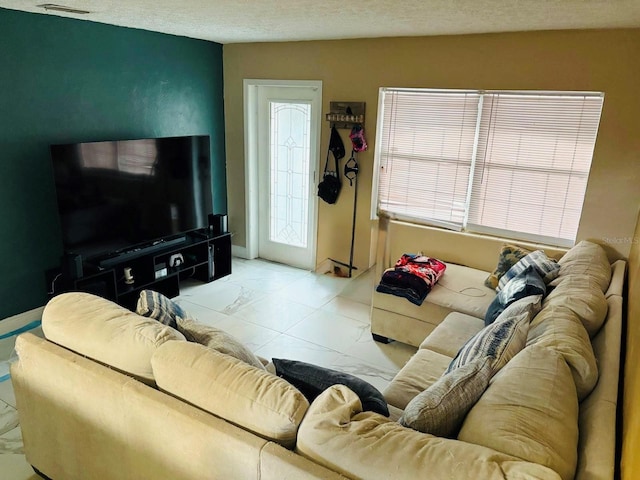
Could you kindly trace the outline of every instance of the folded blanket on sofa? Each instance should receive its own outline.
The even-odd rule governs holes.
[[[383,293],[387,293],[402,297],[419,306],[422,304],[427,295],[442,275],[446,269],[446,265],[442,262],[436,259],[419,254],[403,254],[400,259],[396,262],[395,267],[385,270],[376,291]]]

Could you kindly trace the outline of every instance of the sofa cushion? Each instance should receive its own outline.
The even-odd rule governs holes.
[[[384,389],[383,393],[388,404],[404,410],[409,402],[420,393],[436,382],[443,374],[451,361],[451,357],[433,351],[428,349],[419,349],[410,359],[396,375],[388,386]]]
[[[556,260],[548,258],[546,254],[541,250],[537,250],[532,252],[521,259],[515,264],[500,278],[497,290],[499,291],[504,288],[507,283],[513,278],[530,266],[536,269],[536,270],[545,283],[548,283],[558,276],[560,268]]]
[[[504,286],[496,296],[487,310],[484,320],[485,325],[489,325],[511,304],[517,300],[532,295],[539,295],[544,296],[546,293],[546,287],[544,282],[536,270],[531,266],[529,266],[513,278]]]
[[[444,437],[452,437],[456,435],[465,415],[486,389],[491,377],[492,367],[489,357],[479,358],[456,369],[440,377],[435,383],[412,399],[407,406],[399,422],[402,425],[422,432]]]
[[[504,244],[500,251],[497,265],[493,272],[488,276],[484,283],[487,288],[497,289],[500,278],[515,264],[532,251],[519,246],[510,244]]]
[[[176,318],[186,318],[187,314],[179,305],[160,293],[152,290],[141,290],[136,307],[136,313],[142,316],[152,318],[163,324],[177,329]]]
[[[359,396],[364,411],[373,411],[389,417],[389,410],[384,396],[374,387],[367,382],[350,374],[299,361],[275,358],[271,359],[275,367],[276,374],[293,385],[303,393],[310,403],[321,393],[332,385],[339,384],[345,385]]]
[[[605,251],[600,245],[586,240],[583,240],[573,247],[559,260],[560,270],[559,277],[551,284],[555,286],[560,283],[565,276],[570,275],[583,275],[591,277],[598,285],[603,292],[606,292],[611,279],[611,267]]]
[[[229,355],[257,368],[264,370],[263,362],[236,338],[220,329],[200,323],[190,318],[177,318],[177,328],[185,337],[188,341],[198,343],[224,354]]]
[[[447,356],[453,358],[464,344],[467,341],[481,330],[485,326],[483,321],[475,317],[457,312],[452,312],[427,336],[419,346],[420,349],[428,349]]]
[[[287,447],[292,447],[295,442],[298,427],[309,405],[307,399],[294,387],[284,380],[271,374],[263,369],[259,369],[237,359],[195,343],[174,341],[168,342],[156,351],[152,359],[153,371],[159,387],[163,390],[262,437],[279,443]]]
[[[573,479],[577,461],[578,425],[578,401],[570,370],[561,355],[549,349],[538,346],[531,346],[519,353],[492,379],[488,388],[473,408],[469,411],[458,436],[459,440],[489,447],[501,452],[548,467],[557,472],[565,480]]]
[[[530,320],[540,303],[540,296],[530,296],[514,302],[502,312],[495,322],[487,326],[470,339],[460,350],[447,369],[447,373],[479,358],[490,357],[492,366],[493,375],[499,370],[516,354],[525,346]]]
[[[596,281],[587,276],[571,274],[563,277],[562,281],[554,288],[550,292],[543,302],[543,307],[552,306],[562,306],[567,308],[574,312],[580,319],[592,339],[600,329],[606,317],[608,307],[606,298]]]
[[[88,293],[72,292],[59,295],[50,300],[45,307],[42,318],[42,328],[46,338],[62,346],[128,374],[150,385],[155,385],[150,359],[158,347],[169,340],[185,340],[184,336],[176,330],[151,319],[140,316],[106,299]]]
[[[483,282],[488,272],[459,265],[448,263],[446,272],[428,295],[426,301],[444,307],[479,318],[483,318],[487,308],[495,296],[496,292],[484,286]]]
[[[404,427],[381,415],[371,412],[362,412],[359,398],[344,385],[335,385],[323,392],[311,405],[300,426],[296,448],[298,453],[349,478],[374,479],[413,480],[417,478],[447,479],[451,478],[493,480],[535,478],[539,480],[558,480],[557,474],[546,467],[521,460],[481,446],[426,434]]]
[[[576,314],[568,308],[563,306],[547,306],[532,320],[527,337],[527,345],[538,345],[557,352],[562,356],[570,368],[576,388],[579,400],[583,399],[591,392],[598,380],[598,369],[591,342],[587,333]]]

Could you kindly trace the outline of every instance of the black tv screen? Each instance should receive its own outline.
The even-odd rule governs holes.
[[[186,232],[206,227],[208,223],[208,214],[212,212],[212,189],[209,136],[185,136],[164,138],[51,145],[51,152],[64,249],[66,253],[77,253],[88,259],[123,251],[134,247],[177,236]]]

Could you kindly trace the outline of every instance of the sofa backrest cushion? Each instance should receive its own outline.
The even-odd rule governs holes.
[[[486,480],[535,478],[541,480],[559,480],[558,475],[547,467],[521,460],[485,447],[422,433],[405,427],[379,414],[372,412],[363,412],[357,395],[344,385],[335,385],[326,390],[312,403],[299,429],[296,451],[315,462],[330,468],[350,478],[413,480],[417,478],[448,479],[453,477]]]
[[[570,370],[561,355],[549,349],[538,346],[531,346],[519,353],[492,379],[488,388],[466,417],[458,436],[459,440],[489,447],[501,452],[548,467],[555,471],[565,480],[573,479],[577,462],[578,426],[578,401]]]
[[[298,427],[309,405],[307,399],[294,387],[284,380],[263,369],[259,369],[233,357],[221,353],[196,343],[188,342],[168,342],[156,351],[152,359],[153,372],[159,388],[198,407],[269,440],[277,442],[290,449],[295,443]]]
[[[170,340],[185,340],[184,336],[174,329],[155,320],[140,316],[110,301],[88,293],[72,292],[59,295],[50,300],[45,307],[42,319],[42,328],[46,338],[51,341],[85,356],[115,368],[155,387],[151,363],[151,357],[159,346]]]
[[[539,345],[555,351],[562,355],[568,366],[570,367],[579,400],[583,399],[592,391],[598,380],[598,368],[592,345],[588,335],[576,314],[567,307],[559,306],[548,306],[541,311],[532,321],[528,332],[527,345]]]
[[[600,329],[606,317],[608,307],[606,298],[596,281],[587,276],[572,274],[563,277],[556,287],[551,290],[543,302],[543,309],[552,306],[562,306],[568,308],[576,314],[589,334],[592,339]]]
[[[606,292],[611,279],[611,267],[605,251],[600,245],[586,240],[583,240],[569,250],[558,262],[560,266],[560,272],[558,278],[551,282],[551,285],[556,285],[562,281],[562,277],[569,275],[585,275],[590,277],[596,281],[602,292]]]

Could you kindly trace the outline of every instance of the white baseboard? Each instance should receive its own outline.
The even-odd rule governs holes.
[[[34,309],[0,320],[0,335],[3,335],[19,329],[37,320],[41,320],[44,306]]]
[[[249,257],[247,248],[235,245],[232,245],[232,256],[244,259],[253,259]]]

